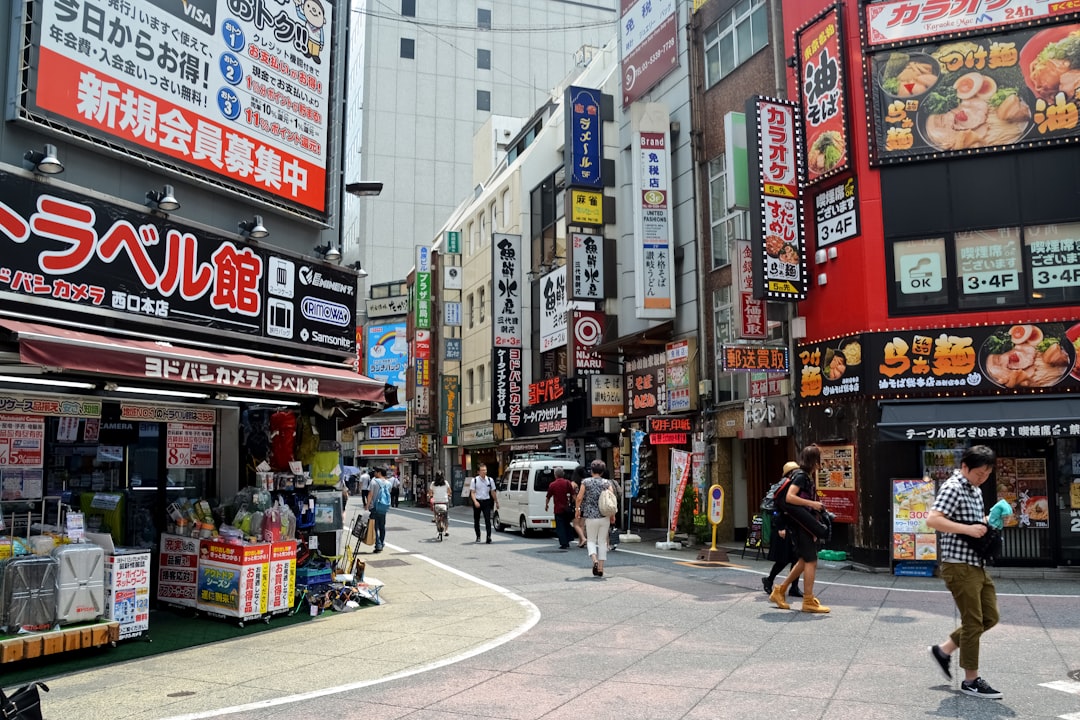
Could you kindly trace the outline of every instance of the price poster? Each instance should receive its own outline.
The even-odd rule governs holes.
[[[937,561],[936,535],[925,522],[935,499],[935,483],[928,478],[917,480],[892,480],[893,536],[893,549],[892,556],[894,560],[912,560]]]
[[[819,497],[827,510],[835,515],[836,522],[853,523],[857,521],[857,502],[855,468],[855,445],[821,445],[821,465],[817,477],[817,488]]]
[[[41,468],[43,464],[43,449],[45,437],[45,422],[43,417],[19,415],[0,415],[0,467],[21,468]]]
[[[188,423],[169,423],[167,430],[167,456],[166,460],[168,468],[213,468],[213,426]]]

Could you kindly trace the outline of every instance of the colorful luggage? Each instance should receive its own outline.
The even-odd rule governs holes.
[[[52,551],[52,555],[58,562],[57,578],[56,609],[57,622],[62,625],[93,621],[105,614],[104,567],[104,549],[95,544],[70,544],[59,546]]]
[[[50,556],[23,556],[9,560],[4,564],[0,590],[3,611],[0,620],[0,630],[8,634],[15,634],[21,630],[30,631],[47,630],[52,628],[56,619],[57,560]]]

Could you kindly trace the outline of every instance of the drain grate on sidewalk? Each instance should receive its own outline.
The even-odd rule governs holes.
[[[409,563],[403,560],[394,558],[385,558],[387,559],[373,560],[366,560],[366,567],[382,568],[387,567],[405,566]]]

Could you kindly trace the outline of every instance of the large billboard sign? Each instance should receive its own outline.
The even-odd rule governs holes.
[[[1075,142],[1080,136],[1080,101],[1076,93],[1080,71],[1080,23],[1053,26],[1007,29],[988,35],[930,43],[872,53],[869,62],[876,163],[902,162],[916,157],[940,157]]]
[[[133,322],[166,321],[185,327],[260,337],[275,342],[353,355],[356,350],[355,324],[356,276],[345,269],[284,255],[265,246],[238,242],[204,232],[157,215],[134,211],[0,170],[0,185],[5,189],[0,205],[0,295],[43,306],[102,313]]]
[[[675,0],[621,0],[620,9],[621,36],[620,51],[622,78],[622,99],[624,108],[645,94],[678,65],[677,20],[678,9]]]
[[[796,32],[797,56],[801,85],[799,93],[806,137],[806,181],[808,185],[844,171],[850,167],[850,160],[847,115],[848,111],[844,53],[839,8],[833,5],[822,15]]]
[[[399,399],[404,399],[409,361],[409,352],[406,322],[381,325],[370,325],[366,327],[367,340],[365,344],[366,354],[366,375],[397,387]],[[398,405],[385,408],[390,411],[405,411],[405,405]]]
[[[326,169],[335,4],[314,0],[299,2],[236,2],[228,0],[142,0],[76,3],[69,0],[36,0],[25,20],[30,31],[31,61],[26,68],[26,110],[53,123],[73,127],[100,140],[199,174],[209,174],[230,184],[317,212],[326,213]]]
[[[635,305],[637,318],[666,319],[675,317],[674,261],[673,246],[670,156],[666,132],[638,132],[636,136],[638,150],[637,163],[634,169],[634,227],[638,244],[635,254]]]
[[[1023,23],[1029,25],[1037,21],[1052,18],[1070,19],[1076,17],[1080,8],[1076,2],[1051,0],[1000,0],[957,2],[945,2],[941,0],[884,0],[865,5],[866,44],[871,47],[884,45],[904,43],[923,38],[986,30],[994,27]]]

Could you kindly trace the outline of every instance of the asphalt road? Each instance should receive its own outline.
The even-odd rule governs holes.
[[[454,509],[451,536],[437,543],[426,511],[401,507],[388,518],[387,551],[369,558],[369,573],[384,579],[387,604],[316,621],[309,647],[299,647],[291,629],[251,636],[243,646],[188,651],[182,670],[166,670],[143,661],[112,669],[137,679],[120,689],[100,690],[107,677],[73,677],[57,683],[55,711],[45,718],[167,718],[179,720],[226,716],[240,720],[314,718],[406,718],[410,720],[576,718],[676,718],[688,720],[727,718],[927,719],[1080,718],[1080,683],[1068,675],[1080,669],[1080,576],[997,579],[1002,623],[983,638],[982,675],[1006,696],[1000,701],[960,695],[958,679],[947,682],[930,658],[926,646],[943,640],[959,621],[940,580],[821,569],[817,594],[833,613],[819,616],[775,609],[768,603],[759,581],[768,564],[732,556],[733,567],[696,564],[694,554],[625,543],[609,557],[604,578],[593,578],[585,550],[558,551],[554,537],[496,533],[492,545],[476,544],[465,507]],[[182,675],[191,700],[116,703],[126,693],[155,693],[151,677]],[[253,677],[226,682],[228,675],[244,671]],[[272,665],[273,674],[255,669]]]

